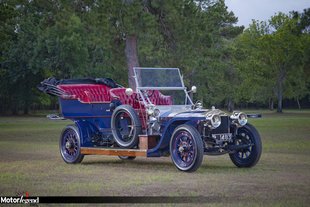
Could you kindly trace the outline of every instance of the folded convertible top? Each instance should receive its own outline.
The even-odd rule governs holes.
[[[110,78],[96,78],[72,79],[65,79],[57,80],[57,79],[53,77],[49,77],[51,78],[46,79],[40,83],[37,87],[39,90],[50,95],[60,96],[62,95],[66,95],[66,93],[61,89],[57,87],[57,85],[74,84],[100,84],[105,85],[111,88],[115,88],[119,87],[119,85],[115,83],[115,81]]]

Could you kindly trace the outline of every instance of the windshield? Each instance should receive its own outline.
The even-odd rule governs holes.
[[[190,104],[190,101],[186,94],[184,90],[160,90],[160,93],[167,97],[171,100],[171,104],[174,105],[186,105]]]
[[[147,104],[162,105],[187,105],[192,104],[192,102],[187,94],[186,89],[183,82],[182,77],[178,68],[134,68],[136,84],[137,84],[137,90],[143,98],[143,102]]]
[[[137,87],[141,89],[162,89],[167,90],[184,89],[184,85],[178,68],[134,68],[137,83]]]

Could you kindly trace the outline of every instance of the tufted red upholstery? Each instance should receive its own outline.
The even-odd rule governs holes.
[[[172,105],[172,100],[171,96],[166,96],[161,93],[157,90],[155,90],[153,94],[150,98],[151,102],[155,104],[156,105]]]
[[[105,85],[97,84],[65,84],[63,85],[58,85],[57,87],[65,91],[68,95],[61,96],[63,97],[61,98],[68,99],[78,99],[80,102],[85,103],[99,103],[110,102],[111,100],[109,92],[111,88]]]
[[[119,99],[122,103],[123,104],[127,104],[133,106],[134,109],[140,108],[140,105],[144,105],[143,104],[141,101],[139,106],[139,102],[136,98],[137,97],[137,93],[132,94],[131,96],[127,96],[125,93],[126,88],[114,88],[116,89],[111,89],[110,91],[112,99]],[[155,90],[150,99],[153,104],[158,105],[172,105],[172,101],[171,96],[166,96],[162,94],[157,90]]]
[[[140,105],[142,105],[142,103],[138,103],[140,102],[136,99],[137,95],[138,94],[134,93],[130,96],[127,96],[125,92],[126,89],[124,88],[115,88],[110,90],[111,99],[117,99],[121,101],[123,105],[124,104],[131,105],[132,107],[136,109],[140,108]]]
[[[110,102],[114,99],[119,99],[123,104],[127,104],[132,106],[133,108],[138,109],[143,108],[143,103],[135,98],[137,97],[137,93],[132,94],[130,97],[125,94],[125,88],[111,88],[105,85],[97,84],[65,84],[63,85],[58,85],[57,87],[65,91],[68,95],[63,95],[62,98],[67,99],[77,99],[83,103],[101,103]],[[151,102],[157,105],[171,105],[172,101],[171,96],[166,96],[162,94],[156,89],[150,98]]]

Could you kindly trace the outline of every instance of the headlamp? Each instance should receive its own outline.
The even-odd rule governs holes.
[[[220,126],[221,124],[221,119],[220,115],[216,114],[207,114],[206,118],[207,122],[207,123],[209,126],[210,127],[213,129],[214,129]]]
[[[233,112],[233,114],[229,117],[233,120],[233,124],[234,123],[241,127],[247,124],[247,115],[245,113],[241,112]]]

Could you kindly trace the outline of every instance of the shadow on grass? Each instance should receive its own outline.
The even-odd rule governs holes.
[[[149,168],[151,165],[152,167],[159,166],[172,166],[173,168],[173,164],[171,162],[165,161],[159,161],[141,160],[88,160],[90,161],[85,161],[80,164],[85,165],[95,165],[99,166],[104,165],[116,165],[114,166],[126,165],[126,167],[131,166],[137,168],[137,166],[141,167],[146,166],[144,167]]]
[[[211,164],[205,165],[207,164],[202,164],[199,169],[208,170],[212,171],[213,170],[230,170],[241,169],[236,167],[235,166],[223,165],[209,165]]]
[[[166,171],[168,170],[169,171],[180,172],[170,160],[155,160],[147,159],[143,160],[139,159],[141,160],[92,160],[84,161],[80,164],[82,165],[89,166],[105,166],[122,167],[126,168],[143,170],[154,169]],[[202,173],[207,171],[208,172],[212,173],[223,172],[228,171],[241,170],[241,169],[231,165],[212,165],[203,163],[198,170],[197,173],[202,172]]]

